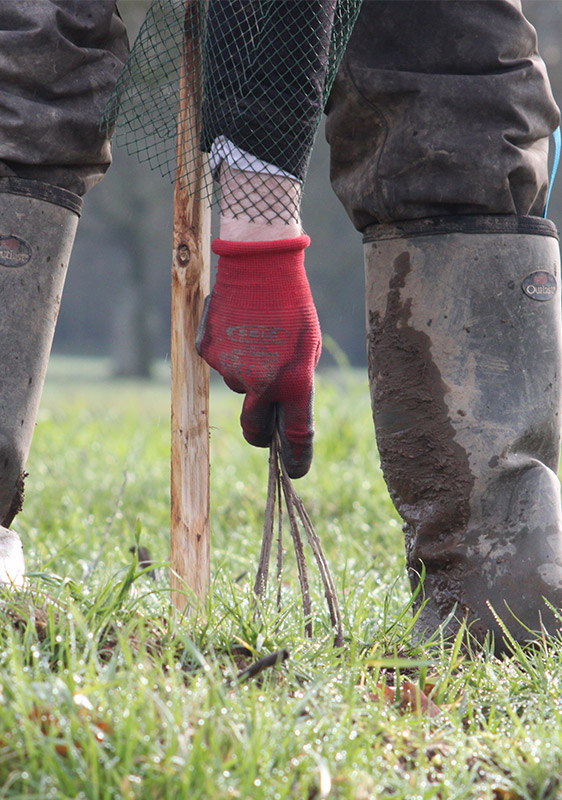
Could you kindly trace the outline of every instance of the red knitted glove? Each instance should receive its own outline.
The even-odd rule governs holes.
[[[212,294],[207,300],[197,336],[197,348],[201,356],[220,373],[231,390],[246,394],[241,416],[244,438],[253,445],[263,447],[269,446],[276,426],[280,434],[282,459],[289,475],[294,478],[303,476],[310,469],[313,447],[313,373],[321,351],[320,328],[304,267],[304,250],[310,243],[309,237],[304,235],[293,239],[258,242],[237,242],[215,239],[212,250],[219,255],[217,278]]]

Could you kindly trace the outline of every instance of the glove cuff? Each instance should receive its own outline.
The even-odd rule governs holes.
[[[263,266],[264,257],[280,255],[303,251],[309,246],[311,241],[308,235],[304,234],[298,237],[286,239],[252,242],[244,242],[225,240],[217,238],[212,242],[212,249],[215,254],[222,256],[242,257],[249,260],[259,259]]]
[[[260,309],[271,308],[276,309],[282,306],[301,307],[312,302],[309,285],[304,265],[304,250],[310,243],[310,237],[303,235],[292,239],[261,242],[235,242],[216,239],[213,243],[213,251],[218,254],[217,277],[214,294],[224,298],[225,302],[232,306],[241,303],[242,307]]]

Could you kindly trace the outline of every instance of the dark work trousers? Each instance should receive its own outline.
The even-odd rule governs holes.
[[[546,194],[548,138],[559,122],[559,114],[537,46],[535,31],[523,16],[519,0],[365,0],[336,79],[327,108],[327,138],[331,147],[331,184],[360,232],[373,225],[441,216],[476,214],[543,215]]]
[[[375,223],[452,214],[542,214],[547,182],[547,139],[559,120],[542,61],[537,54],[534,30],[522,16],[518,0],[365,0],[329,101],[327,131],[331,147],[333,186],[359,230]],[[0,0],[0,175],[34,179],[53,184],[81,195],[103,176],[110,162],[110,144],[98,128],[98,120],[128,53],[127,36],[113,0]]]
[[[81,196],[101,178],[111,162],[110,143],[97,127],[100,116],[129,51],[126,32],[115,6],[115,0],[0,0],[0,177],[16,177],[49,183]]]

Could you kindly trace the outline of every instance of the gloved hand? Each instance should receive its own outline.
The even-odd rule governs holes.
[[[241,416],[244,438],[254,446],[268,447],[277,426],[281,443],[281,456],[290,478],[302,477],[309,470],[313,451],[313,373],[321,352],[321,333],[304,266],[304,250],[310,243],[309,236],[303,235],[292,239],[256,242],[237,242],[215,239],[212,250],[219,255],[217,278],[212,294],[207,298],[197,337],[197,348],[200,355],[221,374],[229,387],[246,395]]]

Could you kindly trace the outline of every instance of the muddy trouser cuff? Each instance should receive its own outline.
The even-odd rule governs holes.
[[[405,239],[457,233],[463,234],[525,234],[551,237],[558,240],[558,232],[554,223],[550,220],[542,217],[505,215],[472,215],[438,216],[418,219],[404,220],[388,224],[377,224],[366,227],[363,232],[363,240],[364,244],[371,242],[398,239]]]
[[[374,420],[383,473],[392,498],[405,523],[408,573],[415,590],[425,569],[424,585],[418,597],[418,631],[428,636],[453,613],[452,632],[465,617],[478,641],[493,633],[498,653],[506,648],[498,615],[517,639],[524,641],[543,624],[551,634],[561,625],[542,598],[562,609],[562,517],[557,473],[560,453],[561,365],[560,274],[559,244],[554,226],[546,219],[484,216],[442,221],[440,227],[434,219],[368,228],[365,239],[368,357]]]
[[[35,181],[0,179],[0,295],[2,299],[0,322],[0,523],[8,527],[22,506],[25,469],[33,434],[65,278],[82,202],[80,198],[68,191]]]

